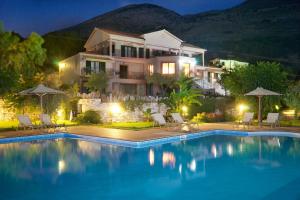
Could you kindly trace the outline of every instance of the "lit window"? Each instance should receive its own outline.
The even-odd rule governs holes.
[[[162,74],[175,74],[175,63],[162,63]]]
[[[149,64],[151,65],[148,65],[148,70],[150,75],[152,75],[154,72],[154,68],[153,64]]]
[[[184,63],[183,65],[183,69],[185,76],[189,76],[190,74],[190,64],[188,63]]]

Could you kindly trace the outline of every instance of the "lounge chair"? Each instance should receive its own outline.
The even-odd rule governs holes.
[[[248,126],[248,127],[252,124],[253,120],[254,114],[253,112],[246,112],[244,115],[242,120],[238,122],[237,126],[242,125],[244,125],[244,128],[247,124]]]
[[[17,118],[19,122],[19,127],[17,128],[22,129],[35,129],[42,128],[41,126],[33,124],[29,117],[27,116],[29,115],[17,115]]]
[[[191,129],[195,130],[199,129],[199,127],[197,123],[189,122],[184,121],[182,117],[179,113],[171,113],[172,121],[175,123],[179,124],[183,126],[182,129],[186,131],[189,131]],[[196,127],[198,128],[195,128]]]
[[[266,124],[270,125],[270,126],[275,128],[277,126],[279,127],[280,126],[279,117],[279,113],[268,113],[267,118],[265,122]]]
[[[60,128],[64,128],[66,131],[66,126],[63,124],[59,124],[53,123],[49,115],[47,114],[41,114],[40,116],[40,120],[43,126],[47,128],[55,128],[53,129]]]
[[[152,114],[151,116],[154,121],[154,125],[162,126],[166,126],[167,124],[166,120],[165,119],[161,113],[154,113],[156,114]]]

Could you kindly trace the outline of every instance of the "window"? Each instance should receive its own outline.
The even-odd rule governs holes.
[[[188,63],[184,63],[183,66],[183,71],[185,76],[189,76],[190,74],[190,64]]]
[[[146,58],[150,58],[150,49],[146,49]]]
[[[105,68],[106,64],[105,62],[93,61],[87,60],[86,63],[86,68],[85,70],[86,74],[97,73],[102,72],[100,71],[104,72],[106,71]]]
[[[162,74],[175,74],[175,63],[162,63]]]
[[[137,48],[135,47],[127,46],[123,46],[122,44],[121,49],[121,57],[137,57]]]
[[[115,55],[115,44],[113,42],[112,47],[112,54]]]
[[[149,75],[152,75],[154,72],[154,66],[155,65],[152,64],[148,65],[148,69]]]
[[[144,58],[144,48],[139,48],[139,58]]]

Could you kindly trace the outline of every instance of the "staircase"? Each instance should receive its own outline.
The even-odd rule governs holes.
[[[215,92],[213,93],[217,93],[216,94],[225,96],[226,94],[225,90],[224,89],[219,83],[214,80],[211,82],[206,81],[208,80],[202,79],[195,79],[195,82],[198,88],[205,90],[211,90]]]

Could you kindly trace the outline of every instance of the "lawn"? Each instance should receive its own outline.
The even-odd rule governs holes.
[[[4,131],[15,130],[17,129],[19,124],[18,121],[0,121],[0,131]],[[66,120],[60,120],[56,122],[59,124],[64,124],[68,126],[75,125],[77,125],[77,123],[72,121]],[[35,124],[39,124],[40,122],[38,121],[36,122],[35,123]]]
[[[16,121],[0,121],[0,131],[15,130],[16,130],[16,129],[18,126],[18,122]]]
[[[113,123],[101,125],[103,126],[101,127],[110,128],[124,129],[129,130],[140,130],[149,128],[153,127],[153,122],[113,122]]]
[[[300,127],[300,120],[282,120],[281,122],[280,120],[280,125],[283,126],[291,126],[289,127],[293,126]]]

